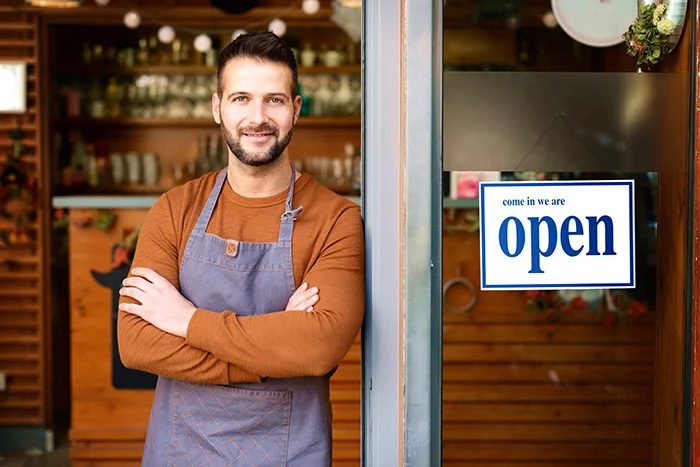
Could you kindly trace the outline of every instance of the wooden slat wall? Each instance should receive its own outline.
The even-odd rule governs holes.
[[[478,302],[469,314],[444,313],[443,424],[443,466],[533,467],[537,466],[580,467],[611,465],[618,467],[640,467],[652,465],[655,324],[651,314],[641,323],[608,328],[594,321],[591,314],[574,315],[559,323],[548,323],[539,313],[526,311],[524,294],[517,292],[477,292]],[[461,274],[479,287],[478,235],[457,234],[444,237],[444,279],[449,280],[461,267]],[[454,304],[466,303],[467,293],[456,289],[447,298]]]
[[[46,373],[44,351],[46,343],[45,334],[44,252],[43,245],[45,231],[41,226],[43,213],[40,209],[37,222],[31,225],[36,240],[28,246],[0,246],[0,370],[7,372],[7,391],[0,393],[0,425],[42,425],[46,423],[47,411],[45,396]],[[0,61],[21,60],[28,64],[27,77],[28,112],[16,118],[24,134],[23,144],[27,148],[21,159],[33,169],[41,182],[42,167],[39,156],[42,152],[39,114],[40,100],[37,60],[39,52],[38,19],[34,14],[15,12],[11,7],[0,7]],[[13,149],[9,131],[15,127],[14,116],[0,115],[0,164],[4,163]],[[0,219],[0,232],[10,232],[13,223]],[[14,262],[15,268],[8,267],[8,260]]]

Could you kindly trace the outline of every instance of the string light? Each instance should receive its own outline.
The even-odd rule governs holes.
[[[320,9],[320,1],[318,0],[303,0],[302,3],[302,8],[303,12],[309,15],[317,14]]]
[[[555,16],[554,16],[553,12],[549,11],[543,15],[542,20],[545,26],[548,28],[552,29],[557,27],[558,23]]]
[[[241,35],[245,34],[248,32],[244,29],[240,29],[240,28],[234,31],[232,35],[232,40],[238,39],[237,38]]]
[[[176,34],[174,29],[170,26],[166,25],[159,28],[157,35],[158,38],[162,43],[167,44],[171,43],[174,39]]]
[[[273,33],[280,37],[286,33],[286,24],[282,19],[276,18],[269,22],[268,30]]]
[[[125,14],[124,19],[124,23],[127,28],[134,29],[138,28],[141,23],[141,18],[138,12],[133,9]]]
[[[200,34],[195,38],[194,42],[194,46],[197,51],[202,53],[206,53],[211,49],[212,45],[212,40],[208,35],[204,34]]]
[[[182,31],[188,34],[197,35],[194,41],[194,48],[198,51],[204,53],[212,48],[212,40],[206,31],[198,30],[193,28],[178,26],[173,27],[153,16],[149,14],[144,13],[145,17],[151,22],[162,25],[158,31],[158,38],[161,42],[166,44],[170,43],[174,40],[177,31]],[[278,17],[271,19],[267,25],[267,30],[281,37],[287,32],[287,25],[280,17],[284,16],[299,8],[298,0],[295,0],[290,6],[277,12]],[[142,24],[141,14],[136,8],[127,11],[123,18],[124,25],[130,29],[136,29]],[[320,9],[320,0],[302,0],[302,10],[309,15],[317,13]],[[242,34],[246,34],[248,28],[257,28],[264,25],[266,20],[262,20],[248,25],[246,28],[237,28],[232,34],[232,41]],[[46,1],[79,2],[83,0],[24,0],[27,1]],[[96,4],[100,6],[105,6],[112,0],[95,0]],[[209,33],[217,34],[221,34],[221,31],[215,32],[209,31]]]

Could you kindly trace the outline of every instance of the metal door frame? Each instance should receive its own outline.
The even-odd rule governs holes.
[[[362,425],[362,466],[436,466],[441,464],[442,301],[442,0],[365,0],[363,4],[363,195],[362,200],[367,250],[367,310],[363,332]]]

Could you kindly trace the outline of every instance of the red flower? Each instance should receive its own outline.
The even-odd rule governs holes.
[[[588,307],[588,302],[577,296],[571,302],[571,309],[574,311],[580,311],[578,312],[585,311]]]
[[[534,300],[538,298],[540,292],[536,290],[527,290],[526,293],[527,298]]]
[[[613,312],[609,312],[611,313],[606,313],[602,320],[604,326],[609,327],[610,327],[614,326],[617,322],[617,314]]]
[[[647,305],[642,302],[636,300],[631,302],[629,307],[627,310],[627,314],[632,320],[636,320],[641,315],[647,312]]]
[[[129,253],[126,247],[120,246],[114,250],[112,267],[116,269],[124,264],[128,263],[129,259]]]

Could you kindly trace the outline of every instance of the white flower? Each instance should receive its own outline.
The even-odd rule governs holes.
[[[657,25],[657,29],[661,34],[668,35],[672,34],[675,28],[674,24],[670,19],[666,18],[661,18],[663,19],[660,19]]]
[[[653,13],[653,24],[656,26],[666,12],[666,5],[662,4],[659,4],[655,9]]]

